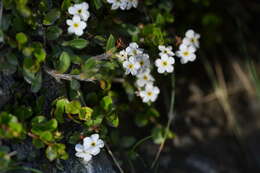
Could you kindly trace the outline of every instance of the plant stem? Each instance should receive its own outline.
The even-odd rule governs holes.
[[[154,161],[152,163],[151,168],[152,170],[155,166],[157,162],[164,147],[166,139],[167,139],[169,131],[169,129],[173,119],[174,119],[174,114],[173,112],[175,100],[175,78],[173,74],[171,76],[171,88],[172,86],[171,99],[170,106],[168,114],[168,120],[166,128],[166,132],[165,132],[163,140],[156,154]]]

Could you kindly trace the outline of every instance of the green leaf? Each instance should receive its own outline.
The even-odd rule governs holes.
[[[52,119],[48,121],[46,119],[44,116],[37,116],[32,119],[32,127],[31,131],[36,134],[39,135],[43,132],[46,131],[55,131],[57,129],[58,125],[58,123],[56,119]]]
[[[46,32],[46,36],[48,40],[55,40],[59,38],[59,37],[62,33],[62,29],[58,28],[60,27],[55,26],[51,26],[49,27],[48,27]]]
[[[54,24],[55,21],[60,18],[61,13],[60,12],[58,9],[51,9],[45,16],[43,22],[44,25],[50,25]]]
[[[89,43],[87,40],[79,38],[80,39],[76,39],[69,41],[63,42],[62,45],[65,46],[70,46],[77,49],[82,49],[86,47]]]
[[[103,97],[100,104],[102,108],[106,111],[110,111],[112,107],[112,102],[113,104],[112,98],[110,96],[106,96],[104,97]]]
[[[86,61],[84,65],[84,70],[87,71],[92,68],[96,66],[97,63],[95,59],[91,58],[90,58],[87,60]]]
[[[67,71],[70,66],[71,62],[69,54],[66,52],[62,52],[59,58],[58,71],[61,73],[63,73]]]
[[[58,156],[57,148],[53,145],[49,145],[51,146],[48,146],[45,153],[46,153],[46,157],[51,161],[55,160]]]
[[[35,93],[36,93],[41,89],[42,83],[42,75],[41,71],[37,73],[34,78],[31,82],[31,91]]]
[[[71,5],[71,0],[63,0],[61,7],[62,11],[66,11]]]
[[[32,142],[34,146],[38,149],[43,148],[44,147],[44,143],[39,139],[37,138],[33,138],[33,141]]]
[[[27,36],[23,33],[21,32],[22,33],[17,33],[16,35],[16,39],[18,43],[18,44],[22,45],[26,43],[28,40]]]
[[[84,120],[85,121],[90,120],[91,116],[93,112],[93,110],[91,108],[87,107],[83,107],[80,109],[79,118],[80,120]]]
[[[72,101],[68,104],[66,105],[65,110],[67,114],[78,114],[80,112],[81,106],[80,102],[75,100],[73,101]]]
[[[54,112],[54,114],[55,118],[59,121],[57,122],[63,123],[64,121],[63,114],[65,113],[65,109],[66,105],[70,102],[66,99],[60,99],[58,100],[57,100],[56,104],[56,108]]]
[[[44,141],[53,141],[53,136],[51,132],[49,131],[45,131],[40,134],[40,139]]]
[[[109,125],[113,127],[118,127],[119,123],[119,119],[117,114],[115,113],[116,112],[112,113],[107,116],[106,115],[106,119],[108,124]]]
[[[115,39],[113,35],[110,35],[107,42],[106,47],[106,51],[108,51],[115,47]]]
[[[31,117],[33,113],[31,107],[21,106],[17,108],[16,108],[14,112],[14,113],[18,118],[19,120],[23,121]]]
[[[46,53],[44,49],[42,48],[36,48],[34,51],[34,55],[39,63],[44,61],[46,57]]]
[[[100,0],[93,0],[93,2],[95,6],[95,7],[97,10],[101,8],[102,6],[102,1]]]

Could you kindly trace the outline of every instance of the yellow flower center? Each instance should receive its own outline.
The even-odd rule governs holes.
[[[78,13],[81,14],[82,12],[81,8],[80,10],[79,8]]]
[[[190,52],[187,51],[183,52],[184,57],[185,56],[188,56],[190,54],[188,53]]]
[[[96,146],[96,144],[97,143],[93,142],[92,141],[91,146]]]
[[[130,69],[132,69],[134,67],[133,64],[129,64],[128,67]]]
[[[152,92],[147,92],[148,97],[149,96],[152,96]]]
[[[72,25],[76,28],[80,26],[79,25],[78,23],[74,23],[74,25]]]
[[[162,64],[163,66],[167,66],[168,64],[168,62],[167,61],[163,61]]]
[[[140,65],[143,66],[144,65],[144,61],[140,61]]]
[[[142,78],[145,80],[148,80],[148,77],[146,75]]]

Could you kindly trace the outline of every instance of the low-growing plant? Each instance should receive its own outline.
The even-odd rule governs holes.
[[[24,90],[21,94],[17,93],[13,99],[14,103],[6,105],[0,115],[0,138],[3,143],[14,139],[19,140],[32,139],[33,145],[37,148],[44,148],[46,157],[51,161],[70,157],[67,151],[68,144],[75,144],[75,155],[85,164],[101,151],[104,145],[121,145],[129,150],[129,157],[134,155],[136,147],[142,142],[136,141],[136,137],[125,136],[122,125],[128,127],[129,120],[135,122],[136,126],[140,128],[150,125],[151,136],[143,139],[153,138],[154,142],[162,145],[152,166],[153,168],[166,139],[175,137],[169,127],[174,117],[175,78],[174,71],[175,57],[179,58],[182,65],[196,60],[196,51],[199,47],[199,41],[200,35],[190,29],[179,35],[185,35],[183,40],[176,32],[172,33],[174,18],[172,12],[173,1],[135,0],[92,0],[88,1],[78,0],[41,0],[37,1],[27,0],[2,0],[0,14],[0,70],[5,75],[13,75],[20,83],[16,88]],[[168,123],[164,126],[157,118],[161,115],[154,104],[161,93],[160,87],[169,79],[173,82],[169,87],[167,83],[164,87],[169,88],[171,103],[167,103],[168,115]],[[60,96],[48,102],[47,93],[52,90],[45,78],[51,78],[65,87]],[[7,150],[0,150],[0,155],[4,156],[0,161],[1,166],[7,168],[10,161]],[[134,13],[145,16],[137,20]],[[123,142],[121,143],[116,139],[123,135]],[[46,104],[51,105],[47,112],[44,108]],[[31,93],[27,92],[29,86]],[[114,128],[119,128],[118,132]],[[78,144],[83,140],[83,144]]]

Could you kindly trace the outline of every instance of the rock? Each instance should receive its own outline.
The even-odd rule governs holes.
[[[44,173],[46,172],[51,173],[117,173],[113,167],[113,162],[108,158],[107,153],[103,151],[96,156],[94,156],[92,160],[86,165],[82,164],[79,159],[74,156],[75,152],[73,146],[68,146],[69,154],[69,160],[63,160],[55,162],[49,162],[46,158],[43,150],[38,150],[32,145],[31,140],[27,139],[22,142],[9,144],[13,150],[17,153],[15,157],[22,167],[27,167],[36,169],[41,171]],[[29,173],[28,170],[13,170],[7,173]]]
[[[187,167],[191,169],[191,172],[198,173],[218,173],[221,171],[218,171],[216,164],[211,160],[205,157],[197,155],[191,155],[186,159],[186,163]]]
[[[0,109],[12,98],[12,94],[11,89],[15,82],[14,81],[13,77],[11,75],[7,76],[0,73],[0,99],[1,97],[0,102]]]

